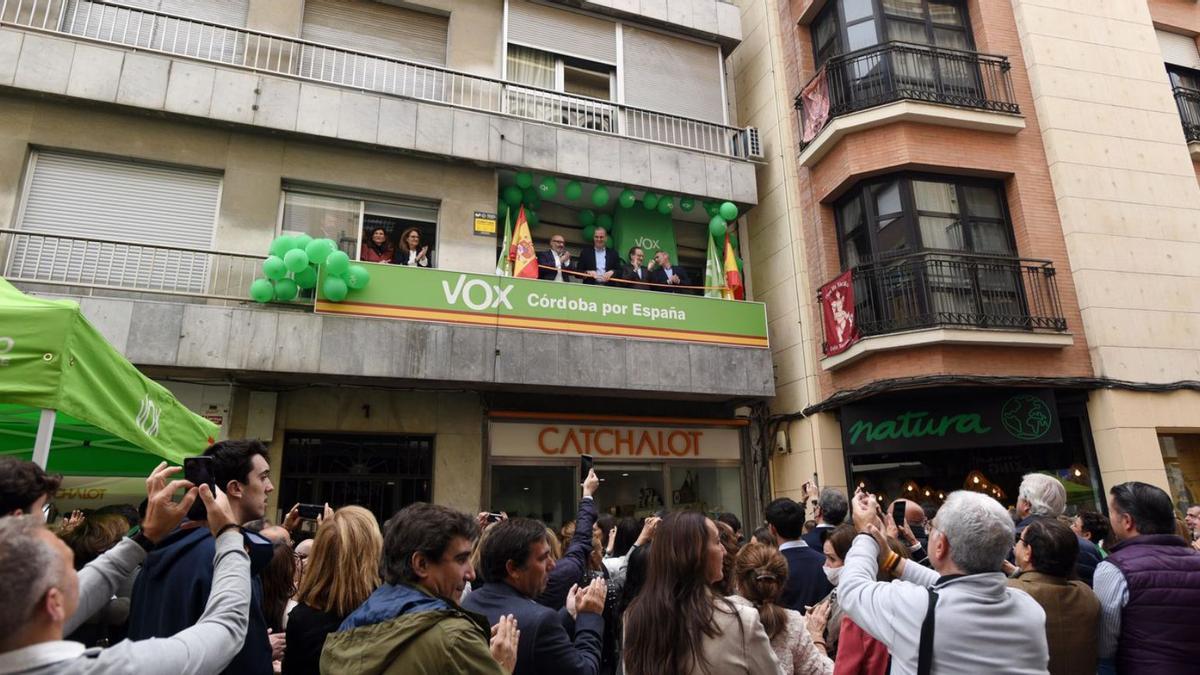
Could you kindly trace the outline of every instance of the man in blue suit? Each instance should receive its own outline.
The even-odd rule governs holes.
[[[764,514],[771,533],[779,543],[778,548],[787,561],[789,570],[787,579],[779,605],[804,613],[805,607],[815,605],[833,589],[823,570],[825,559],[823,552],[808,546],[801,537],[805,516],[802,506],[789,498],[780,498],[769,503]]]
[[[545,525],[534,519],[514,518],[494,525],[481,545],[479,570],[485,583],[468,595],[463,604],[463,608],[485,615],[492,624],[507,614],[514,616],[520,629],[515,675],[532,675],[540,673],[595,675],[600,667],[604,623],[602,617],[606,588],[603,579],[597,579],[585,589],[572,588],[566,607],[556,611],[534,601],[545,590],[549,574],[555,564],[551,557]]]

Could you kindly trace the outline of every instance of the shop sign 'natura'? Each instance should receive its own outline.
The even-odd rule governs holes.
[[[343,302],[330,302],[318,294],[316,312],[445,323],[570,332],[763,348],[768,348],[765,308],[761,303],[733,301],[678,294],[427,269],[381,264],[361,263],[370,270],[371,282],[366,288],[352,291]]]
[[[1061,431],[1053,391],[1048,389],[1013,390],[983,389],[967,390],[958,389],[927,394],[908,392],[903,396],[882,398],[846,405],[840,410],[844,452],[848,454],[861,454],[870,452],[931,450],[1055,443],[1061,441]]]

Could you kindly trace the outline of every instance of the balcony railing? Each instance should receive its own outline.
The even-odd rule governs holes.
[[[1020,112],[1013,88],[1007,57],[954,49],[895,42],[891,42],[831,58],[805,88],[806,92],[823,77],[828,101],[828,112],[822,104],[816,110],[805,108],[803,94],[796,97],[795,106],[800,112],[801,129],[811,125],[819,130],[830,120],[839,116],[901,100],[914,100],[968,108],[1016,114]]]
[[[1187,142],[1200,142],[1200,91],[1184,87],[1177,87],[1173,89],[1176,102],[1181,118]]]
[[[854,268],[853,281],[857,327],[863,337],[923,328],[946,326],[1031,331],[1064,332],[1066,327],[1056,284],[1055,269],[1050,261],[939,252],[924,252],[870,262]]]
[[[7,280],[86,289],[89,295],[97,289],[234,301],[246,301],[250,283],[261,274],[262,256],[204,250],[164,245],[150,245],[55,234],[45,234],[13,229],[0,229],[0,258],[3,262],[3,275]]]
[[[1,0],[0,23],[63,34],[129,47],[363,90],[574,127],[744,159],[752,149],[747,130],[576,95],[547,90],[370,53],[360,52],[275,34],[207,22],[100,1],[84,0]]]

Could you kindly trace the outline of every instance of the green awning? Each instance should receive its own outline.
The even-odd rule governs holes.
[[[184,408],[167,389],[143,375],[103,338],[81,314],[78,304],[65,300],[50,300],[27,296],[0,277],[0,453],[31,459],[43,410],[56,410],[47,471],[72,475],[109,476],[144,476],[162,459],[179,465],[184,457],[200,454],[218,435],[218,426]]]

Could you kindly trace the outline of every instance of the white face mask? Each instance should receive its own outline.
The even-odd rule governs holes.
[[[832,585],[837,586],[839,582],[841,572],[843,568],[839,567],[833,568],[825,566],[823,570],[827,578]]]

